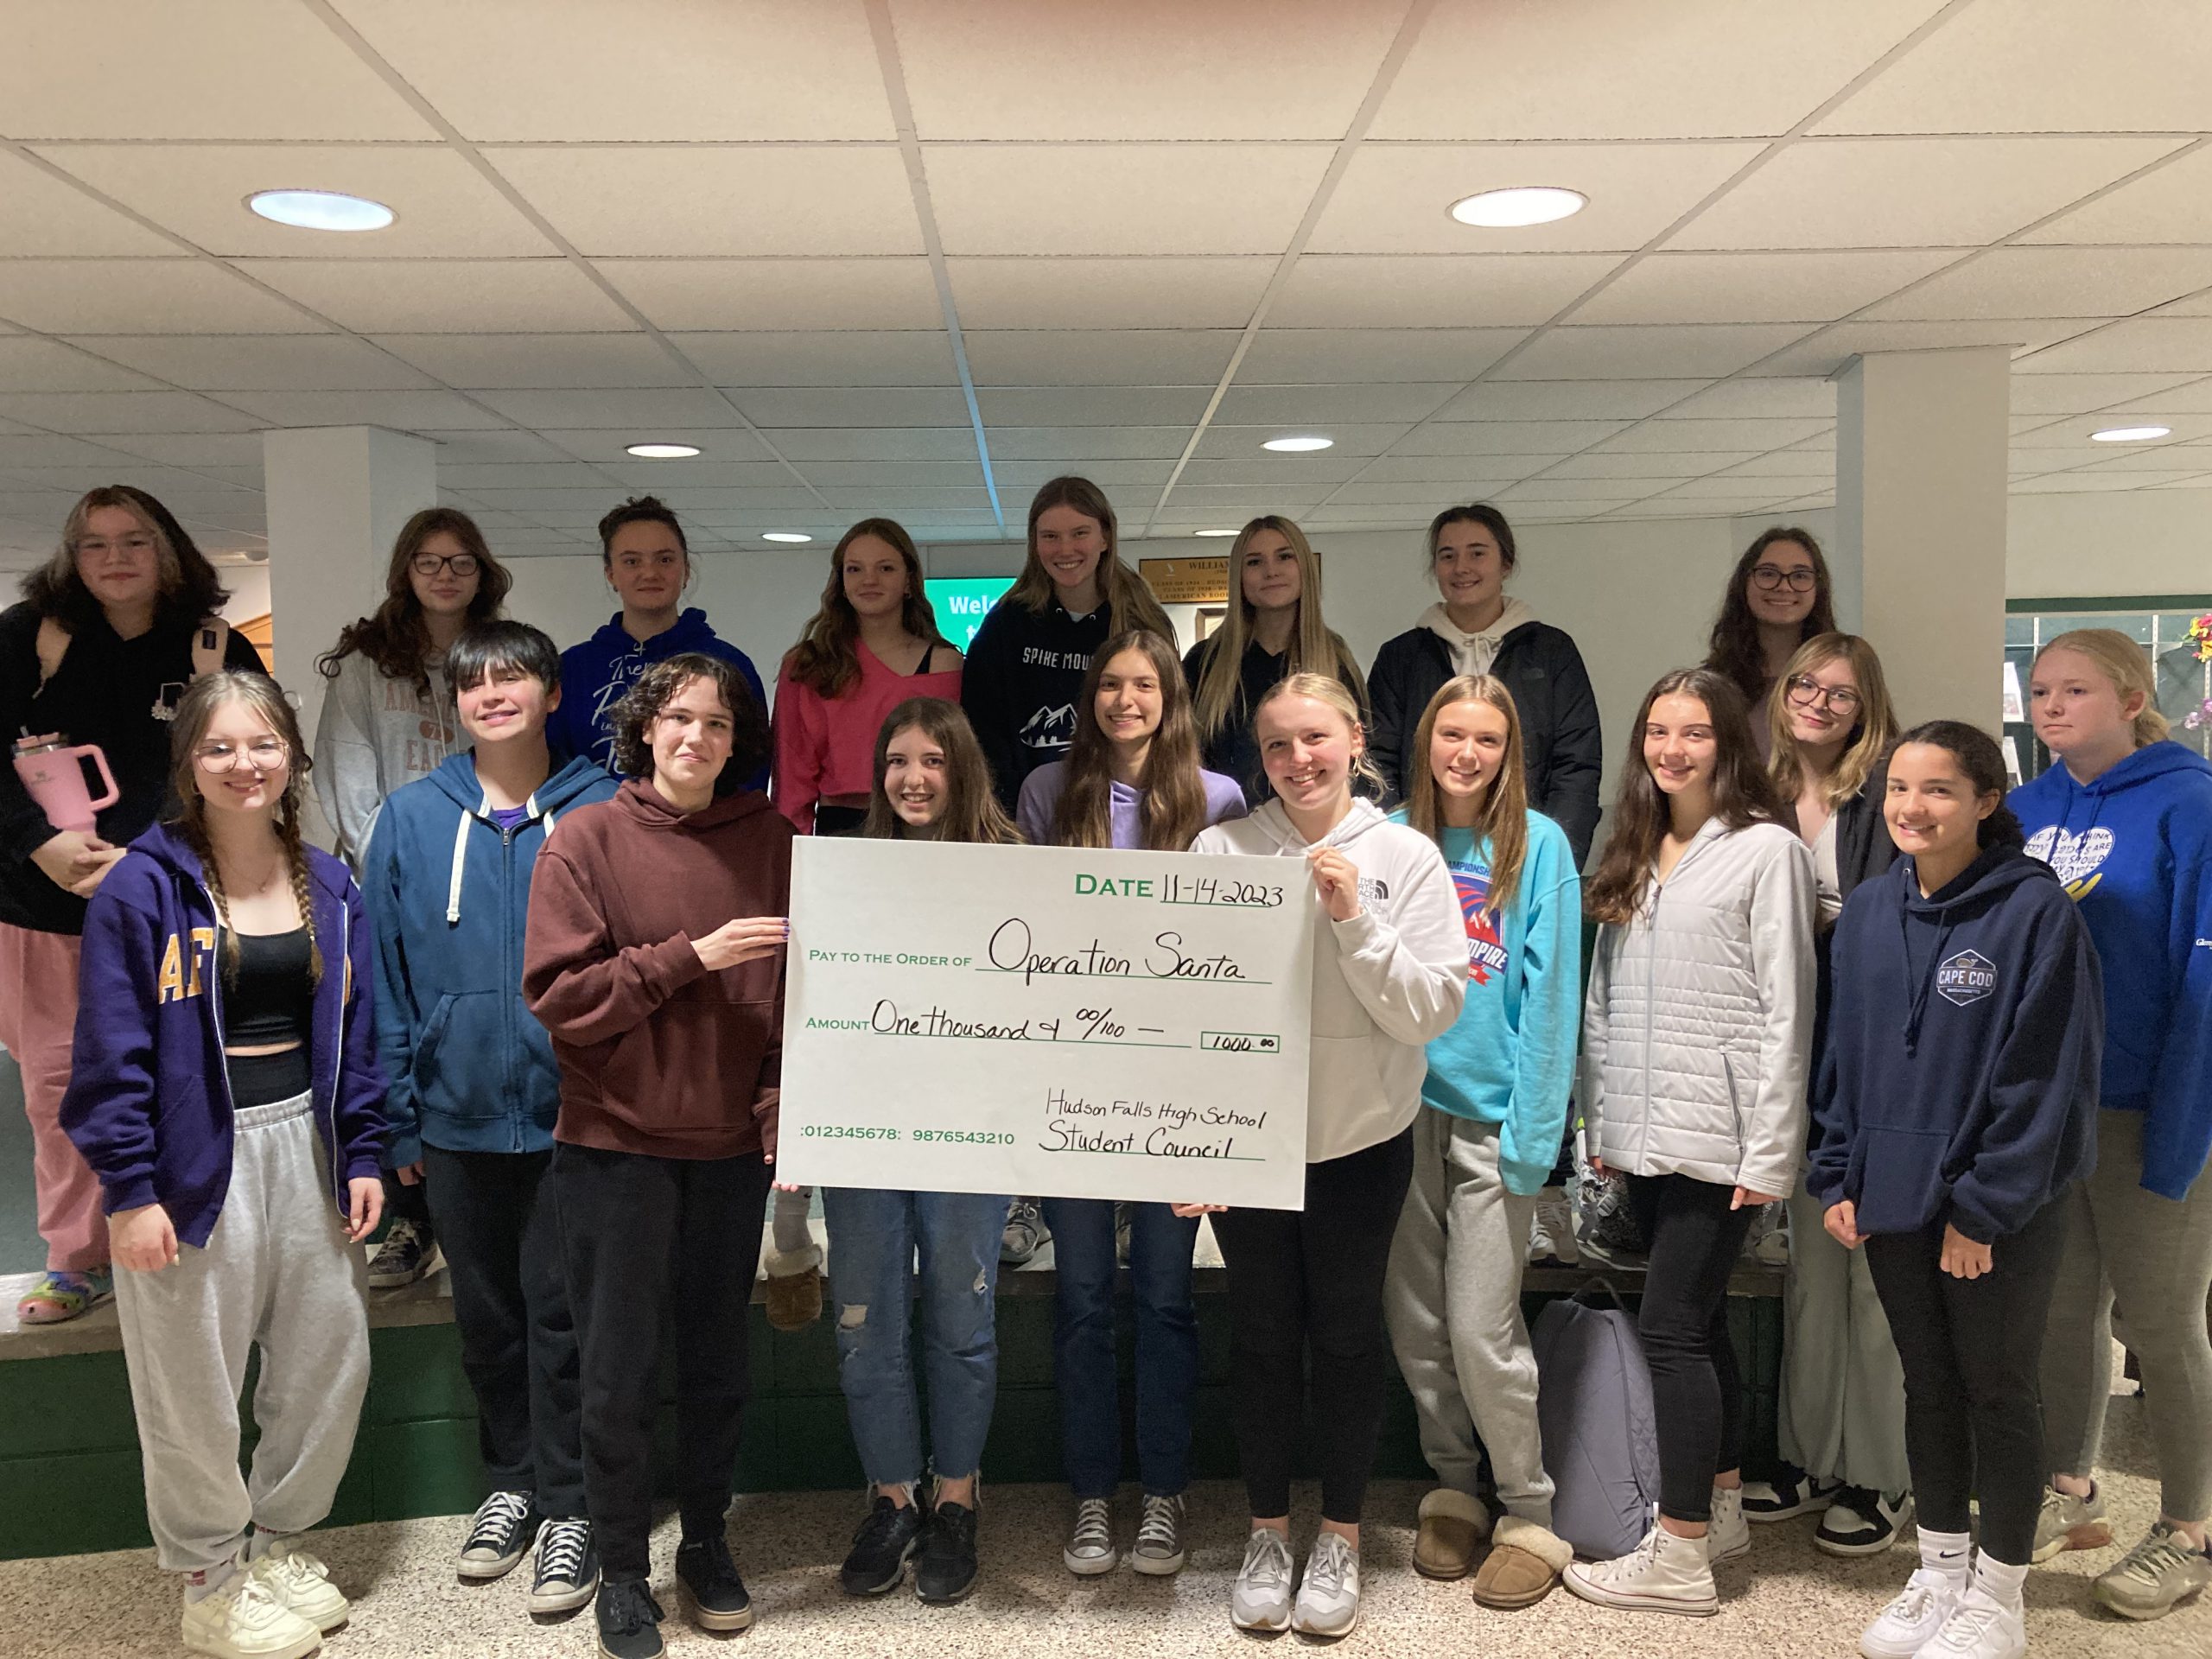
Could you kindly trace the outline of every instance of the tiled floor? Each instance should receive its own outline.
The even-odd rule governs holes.
[[[1172,1656],[1252,1654],[1255,1641],[1230,1629],[1225,1604],[1240,1546],[1239,1492],[1224,1482],[1193,1491],[1194,1558],[1181,1577],[1160,1582],[1121,1571],[1102,1580],[1075,1580],[1058,1560],[1065,1499],[1057,1489],[1014,1486],[985,1493],[985,1571],[975,1597],[957,1609],[923,1609],[906,1593],[858,1604],[838,1592],[835,1569],[859,1512],[856,1494],[804,1494],[741,1498],[732,1513],[731,1536],[762,1618],[743,1637],[709,1637],[687,1625],[672,1588],[673,1518],[657,1534],[657,1580],[671,1653],[702,1658],[727,1642],[755,1655],[879,1656],[893,1649],[989,1659],[1069,1653]],[[1810,1519],[1757,1529],[1752,1562],[1722,1569],[1723,1613],[1703,1622],[1624,1614],[1588,1607],[1560,1592],[1529,1611],[1507,1616],[1473,1606],[1465,1586],[1425,1582],[1410,1570],[1411,1517],[1421,1488],[1393,1481],[1370,1493],[1364,1617],[1346,1650],[1408,1659],[1430,1655],[1630,1659],[1679,1649],[1699,1659],[1783,1659],[1854,1653],[1856,1633],[1902,1582],[1912,1562],[1908,1548],[1872,1560],[1836,1562],[1813,1551]],[[458,1523],[438,1520],[364,1526],[316,1535],[313,1544],[357,1602],[353,1622],[325,1643],[327,1659],[492,1659],[495,1656],[587,1656],[595,1650],[589,1616],[536,1627],[523,1611],[522,1576],[487,1586],[461,1586],[449,1568]],[[176,1653],[177,1589],[142,1550],[104,1555],[0,1563],[0,1654],[10,1659],[105,1659]],[[2212,1654],[2212,1605],[2194,1605],[2155,1624],[2132,1626],[2091,1609],[2087,1581],[2119,1556],[2117,1549],[2063,1557],[2031,1575],[2027,1592],[2032,1650],[2067,1659],[2200,1659]],[[2107,1451],[2111,1514],[2123,1541],[2140,1537],[2156,1504],[2139,1401],[2115,1400]],[[1313,1493],[1300,1492],[1300,1515],[1312,1516]]]

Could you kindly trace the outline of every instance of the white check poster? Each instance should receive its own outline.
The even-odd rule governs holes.
[[[1303,1198],[1313,893],[1303,861],[1284,859],[806,837],[794,849],[777,1177],[798,1184],[1300,1208]]]

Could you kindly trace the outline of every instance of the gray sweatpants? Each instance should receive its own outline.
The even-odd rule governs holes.
[[[346,1240],[307,1094],[236,1112],[232,1176],[219,1219],[205,1249],[181,1244],[179,1262],[153,1274],[118,1270],[116,1292],[143,1466],[149,1522],[162,1568],[193,1573],[221,1566],[251,1524],[278,1535],[299,1534],[325,1519],[350,1458],[370,1370],[364,1255]],[[259,1346],[261,1365],[252,1408],[259,1433],[249,1479],[239,1475],[239,1399],[250,1349]]]
[[[1779,1407],[1779,1449],[1783,1458],[1816,1477],[1894,1495],[1912,1486],[1905,1443],[1904,1380],[1901,1362],[1863,1249],[1847,1250],[1824,1230],[1822,1207],[1801,1184],[1789,1198],[1790,1268],[1785,1295],[1784,1345]]]
[[[1393,1244],[1385,1286],[1384,1308],[1394,1352],[1415,1404],[1423,1452],[1442,1485],[1473,1497],[1481,1450],[1487,1447],[1499,1499],[1509,1514],[1548,1529],[1554,1487],[1543,1466],[1538,1417],[1536,1363],[1520,1303],[1522,1273],[1536,1199],[1509,1193],[1500,1175],[1498,1126],[1458,1118],[1424,1105],[1414,1123],[1414,1169]]]
[[[2046,1442],[2056,1472],[2087,1478],[2098,1463],[2109,1395],[2111,1325],[2116,1311],[2126,1344],[2138,1356],[2166,1516],[2192,1522],[2212,1517],[2212,1338],[2208,1338],[2206,1309],[2212,1286],[2212,1173],[2201,1173],[2179,1203],[2141,1188],[2143,1116],[2133,1111],[2100,1112],[2096,1168],[2066,1193],[2068,1239],[2053,1295],[2041,1370]]]

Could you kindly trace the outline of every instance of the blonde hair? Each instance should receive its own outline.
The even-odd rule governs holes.
[[[1800,747],[1789,727],[1787,690],[1790,680],[1837,660],[1850,666],[1859,697],[1859,711],[1847,743],[1821,790],[1831,812],[1858,795],[1886,753],[1897,730],[1896,715],[1878,658],[1870,643],[1859,636],[1833,631],[1815,636],[1798,646],[1767,696],[1765,715],[1771,740],[1770,771],[1783,801],[1794,804],[1803,788],[1805,767]]]
[[[1262,696],[1253,711],[1255,729],[1261,713],[1274,702],[1292,697],[1305,697],[1324,703],[1340,717],[1350,733],[1360,740],[1361,748],[1351,762],[1348,785],[1355,779],[1364,782],[1376,795],[1382,794],[1385,785],[1367,747],[1367,730],[1351,692],[1340,681],[1324,674],[1307,671],[1287,676]]]
[[[2144,697],[2143,708],[2133,721],[2133,742],[2137,749],[2166,739],[2171,724],[2157,708],[2152,666],[2145,648],[2126,634],[2114,629],[2094,628],[2069,631],[2045,643],[2036,654],[2030,673],[2054,650],[2065,649],[2087,658],[2113,685],[2122,702],[2139,691]]]
[[[1320,563],[1306,536],[1294,521],[1274,514],[1253,518],[1239,532],[1226,557],[1232,601],[1193,691],[1195,716],[1202,741],[1211,741],[1237,716],[1243,660],[1254,633],[1254,608],[1243,592],[1242,563],[1254,537],[1268,531],[1281,536],[1293,552],[1301,579],[1296,622],[1289,639],[1286,664],[1287,672],[1313,671],[1332,675],[1363,700],[1366,687],[1354,656],[1339,635],[1327,627],[1323,613]]]
[[[1440,844],[1443,826],[1440,792],[1430,759],[1436,724],[1445,709],[1459,702],[1477,702],[1499,710],[1506,722],[1506,740],[1498,770],[1481,802],[1473,830],[1478,844],[1487,838],[1491,850],[1489,889],[1482,909],[1493,918],[1503,913],[1516,896],[1527,851],[1529,813],[1522,728],[1511,692],[1502,680],[1489,675],[1458,677],[1446,682],[1430,700],[1419,720],[1407,772],[1406,811],[1408,825]]]

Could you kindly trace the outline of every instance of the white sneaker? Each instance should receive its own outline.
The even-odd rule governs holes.
[[[198,1601],[187,1600],[182,1612],[181,1643],[188,1650],[226,1659],[302,1659],[321,1645],[321,1631],[280,1602],[264,1579],[243,1568],[223,1585]]]
[[[248,1574],[258,1579],[276,1599],[301,1618],[327,1634],[345,1624],[351,1611],[347,1599],[331,1581],[326,1567],[318,1558],[301,1549],[279,1547],[253,1563]]]
[[[1972,1584],[1962,1592],[1935,1637],[1919,1649],[1918,1659],[2023,1659],[2028,1646],[2021,1609],[2001,1603],[1977,1584]]]
[[[1712,1494],[1707,1541],[1708,1563],[1716,1564],[1748,1556],[1751,1548],[1750,1524],[1745,1511],[1742,1489],[1713,1488]]]
[[[1965,1580],[1925,1566],[1913,1572],[1902,1592],[1891,1601],[1860,1636],[1859,1649],[1865,1659],[1914,1659],[1947,1623],[1965,1588]]]
[[[1708,1563],[1706,1538],[1682,1538],[1656,1524],[1636,1550],[1624,1556],[1598,1563],[1571,1562],[1561,1579],[1572,1593],[1598,1605],[1632,1611],[1647,1611],[1707,1617],[1719,1611],[1718,1598]]]
[[[1292,1628],[1303,1636],[1329,1639],[1341,1638],[1352,1631],[1358,1620],[1360,1593],[1359,1557],[1357,1550],[1342,1535],[1325,1530],[1320,1532],[1309,1557],[1292,1618]]]
[[[1580,1264],[1580,1253],[1573,1224],[1573,1215],[1565,1188],[1547,1186],[1537,1195],[1527,1257],[1531,1264],[1557,1264],[1571,1267]]]
[[[1279,1633],[1291,1627],[1293,1614],[1294,1567],[1285,1534],[1271,1527],[1253,1529],[1232,1592],[1232,1622],[1238,1629]]]
[[[1104,1498],[1077,1499],[1074,1521],[1068,1542],[1064,1550],[1064,1563],[1071,1572],[1082,1576],[1096,1576],[1112,1572],[1119,1565],[1119,1554],[1112,1540],[1110,1501]]]

